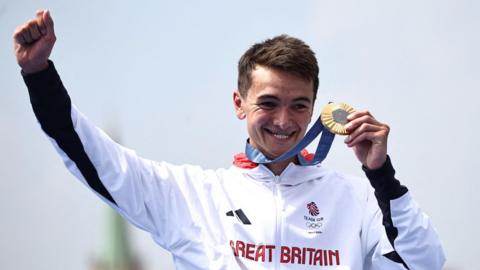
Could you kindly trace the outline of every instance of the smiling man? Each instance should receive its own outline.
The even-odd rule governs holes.
[[[28,89],[33,110],[42,128],[72,173],[103,200],[136,226],[149,232],[158,244],[171,252],[178,269],[362,269],[370,270],[401,269],[441,269],[445,260],[440,242],[426,215],[421,212],[408,191],[394,176],[395,172],[387,154],[388,125],[378,121],[367,111],[354,112],[348,116],[346,145],[353,149],[368,179],[353,177],[327,169],[321,164],[302,165],[299,160],[309,154],[303,151],[286,160],[263,164],[255,163],[243,153],[236,155],[231,168],[211,170],[189,165],[173,165],[167,162],[155,162],[138,157],[136,153],[115,143],[103,132],[92,124],[72,103],[49,56],[56,40],[52,19],[48,11],[38,11],[36,18],[18,27],[13,35],[16,58]],[[240,58],[239,66],[238,90],[232,95],[237,118],[247,121],[249,145],[270,159],[279,157],[301,141],[311,120],[318,86],[318,66],[314,54],[306,44],[298,39],[283,35],[255,44]]]
[[[254,66],[249,77],[251,81],[251,86],[243,91],[238,91],[234,92],[234,101],[237,117],[242,120],[246,118],[250,144],[270,158],[277,157],[295,146],[303,137],[305,133],[312,116],[313,110],[314,94],[312,81],[284,71],[270,67],[266,67],[259,64]],[[295,158],[267,165],[275,174],[279,175],[289,162],[295,162]],[[284,37],[278,39],[288,40],[292,38]],[[244,86],[239,82],[240,87]]]

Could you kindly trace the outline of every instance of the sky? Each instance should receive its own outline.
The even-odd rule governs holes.
[[[36,9],[49,8],[54,19],[57,41],[51,56],[76,106],[100,127],[117,136],[122,143],[144,157],[179,164],[189,163],[211,168],[230,166],[233,154],[243,151],[246,134],[245,123],[236,119],[232,105],[232,92],[236,87],[236,64],[242,53],[252,44],[283,33],[297,37],[308,43],[316,53],[320,67],[320,86],[316,106],[317,117],[322,106],[331,100],[347,102],[357,109],[368,109],[376,118],[390,125],[389,151],[399,179],[407,186],[420,206],[430,217],[444,245],[448,260],[448,269],[475,269],[477,262],[479,237],[476,228],[480,222],[479,199],[476,192],[480,187],[476,170],[479,166],[478,118],[480,45],[480,5],[478,1],[410,0],[393,2],[376,0],[312,1],[151,1],[51,1],[0,0],[0,172],[0,265],[6,269],[87,269],[90,260],[100,252],[103,235],[106,206],[68,173],[39,127],[31,110],[27,93],[14,58],[11,38],[14,28],[34,16]],[[147,269],[173,269],[170,255],[154,244],[146,233],[131,228],[134,250],[144,261]],[[362,176],[360,165],[341,138],[336,138],[324,166]]]

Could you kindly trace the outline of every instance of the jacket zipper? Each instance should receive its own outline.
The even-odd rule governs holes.
[[[275,269],[280,269],[280,260],[281,242],[282,210],[282,202],[280,190],[279,186],[280,184],[280,176],[274,176],[274,196],[275,200],[276,218],[275,239]]]

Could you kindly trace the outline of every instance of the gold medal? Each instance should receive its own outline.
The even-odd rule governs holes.
[[[345,128],[345,125],[348,123],[347,116],[351,113],[355,111],[352,107],[344,103],[335,103],[331,102],[324,107],[321,113],[321,121],[324,126],[331,132],[335,134],[342,135],[347,135],[348,133]]]

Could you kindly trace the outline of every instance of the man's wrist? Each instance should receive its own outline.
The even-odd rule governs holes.
[[[376,197],[380,200],[387,201],[395,199],[400,197],[404,195],[408,190],[405,186],[401,185],[400,181],[395,178],[395,171],[393,167],[389,155],[382,166],[376,169],[372,170],[364,166],[362,168],[374,189]]]
[[[27,66],[22,67],[22,74],[25,75],[29,75],[40,72],[47,69],[49,67],[49,63],[48,60],[46,61],[35,65]]]

